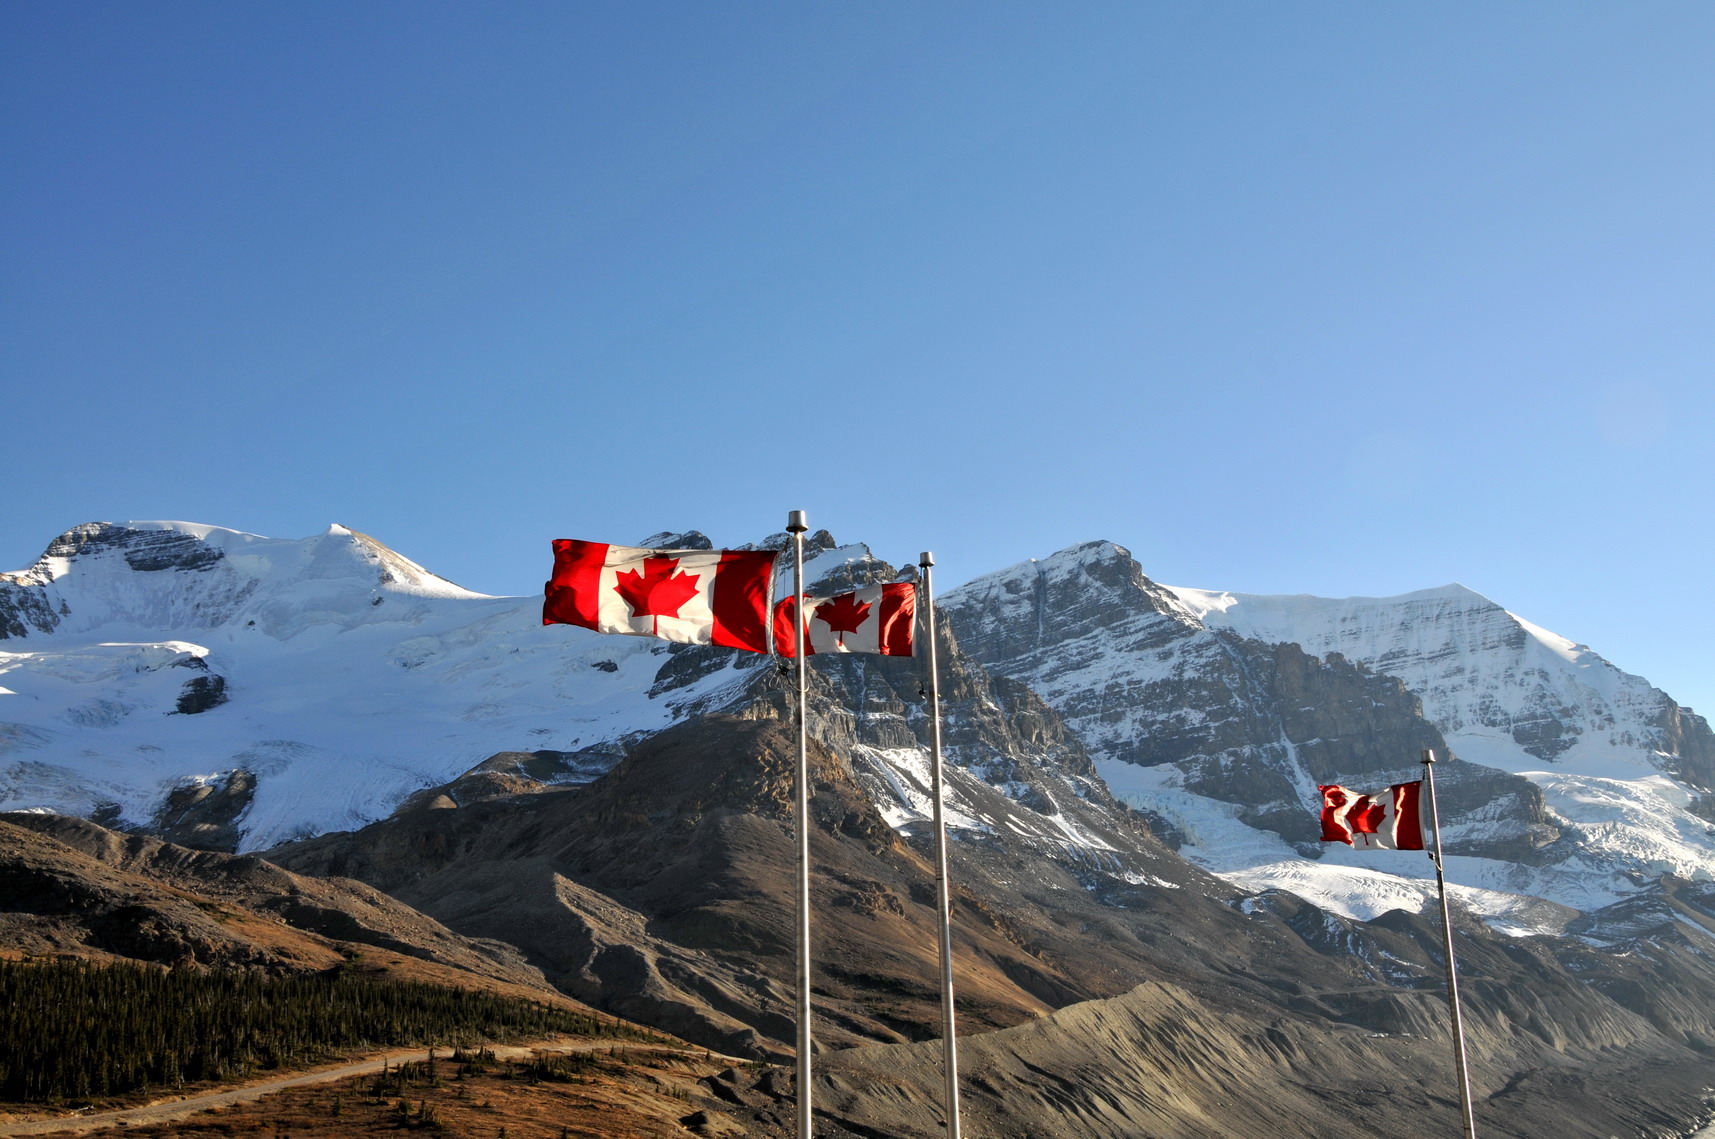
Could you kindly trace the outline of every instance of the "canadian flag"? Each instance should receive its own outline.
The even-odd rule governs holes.
[[[608,633],[653,636],[682,643],[719,645],[767,653],[768,645],[767,622],[776,553],[769,551],[651,549],[561,539],[553,541],[554,569],[544,591],[543,624],[565,623]]]
[[[1343,842],[1359,849],[1425,850],[1421,805],[1421,780],[1395,785],[1378,795],[1359,795],[1340,785],[1322,785],[1322,841]]]
[[[808,619],[810,656],[819,653],[871,653],[900,656],[913,656],[916,586],[908,581],[867,587],[825,598],[805,597],[805,609]],[[795,597],[788,597],[775,607],[775,641],[779,654],[794,658],[796,642]]]

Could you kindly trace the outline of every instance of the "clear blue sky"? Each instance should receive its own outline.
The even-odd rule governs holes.
[[[0,351],[6,490],[0,516],[0,569],[25,567],[58,532],[85,520],[181,518],[290,538],[349,524],[472,589],[535,592],[556,536],[628,541],[662,528],[698,528],[729,544],[779,530],[790,508],[896,562],[936,549],[943,586],[1098,536],[1126,544],[1160,581],[1254,592],[1385,595],[1457,580],[1715,713],[1715,492],[1709,462],[1715,375],[1715,3],[834,3],[12,2],[0,6]]]

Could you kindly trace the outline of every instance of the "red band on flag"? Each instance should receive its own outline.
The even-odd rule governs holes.
[[[885,655],[902,656],[914,656],[915,609],[916,587],[911,583],[894,583],[883,587],[881,622],[881,653]]]
[[[716,573],[716,582],[711,605],[713,616],[712,644],[760,652],[767,652],[766,616],[769,606],[769,591],[776,555],[771,551],[730,551],[723,551]]]
[[[1345,809],[1350,805],[1353,795],[1340,785],[1325,785],[1319,787],[1323,797],[1321,820],[1322,830],[1321,841],[1351,842],[1350,831],[1344,820]]]
[[[776,603],[773,620],[773,632],[775,652],[779,655],[788,658],[796,658],[797,635],[799,623],[796,619],[796,593]],[[813,603],[815,599],[806,596],[806,601]]]
[[[545,585],[543,624],[565,623],[592,629],[599,629],[599,590],[601,574],[609,551],[608,544],[564,539],[553,540],[554,566],[550,580]]]

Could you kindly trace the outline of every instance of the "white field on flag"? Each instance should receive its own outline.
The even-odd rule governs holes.
[[[891,586],[875,585],[825,599],[806,597],[809,640],[813,654],[834,653],[883,653],[882,637],[884,626],[890,625],[888,609],[898,603],[896,597],[902,593],[908,602],[913,586],[896,584]]]
[[[599,581],[599,632],[656,636],[671,641],[694,644],[709,644],[714,621],[712,602],[713,589],[723,550],[664,550],[611,546]]]
[[[769,551],[662,549],[620,546],[556,538],[554,570],[544,589],[543,622],[579,625],[599,632],[651,636],[683,643],[724,645],[759,652],[768,652],[767,624],[769,589],[777,555]]]

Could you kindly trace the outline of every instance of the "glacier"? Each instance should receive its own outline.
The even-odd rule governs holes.
[[[540,624],[540,599],[486,596],[449,583],[362,534],[337,524],[311,539],[276,539],[181,521],[82,526],[56,541],[31,569],[0,576],[0,619],[11,613],[12,635],[0,640],[0,809],[30,808],[147,824],[173,789],[246,771],[261,777],[245,816],[242,849],[259,849],[322,831],[350,829],[382,817],[417,790],[449,781],[502,748],[578,753],[677,722],[682,708],[743,682],[741,662],[666,694],[651,692],[670,647],[663,642]],[[177,711],[185,683],[197,676],[222,677],[226,700],[195,715]]]

